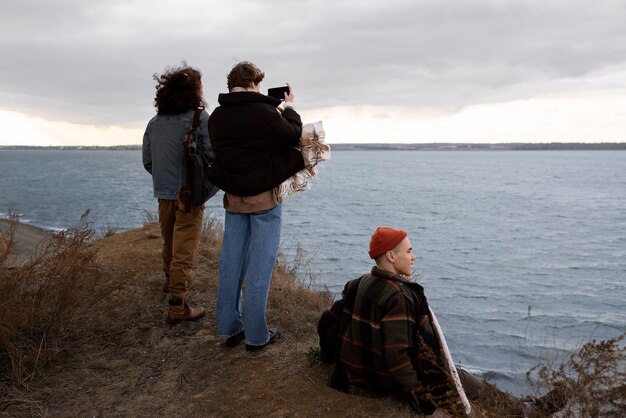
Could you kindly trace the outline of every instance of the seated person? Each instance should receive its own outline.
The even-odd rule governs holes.
[[[517,398],[454,366],[438,324],[430,308],[422,286],[411,279],[415,257],[407,232],[380,226],[371,237],[369,255],[376,263],[371,272],[347,283],[339,300],[323,313],[318,325],[321,352],[324,362],[337,363],[330,382],[333,387],[348,393],[375,396],[393,395],[407,400],[414,410],[435,417],[468,416],[472,409],[468,399],[476,399],[482,395],[497,398],[499,405],[505,404],[510,416],[548,416],[563,406],[555,391],[533,402],[532,408],[528,408]]]

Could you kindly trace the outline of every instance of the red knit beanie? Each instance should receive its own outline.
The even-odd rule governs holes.
[[[375,259],[396,247],[407,235],[407,232],[403,230],[399,230],[387,227],[378,227],[372,236],[370,242],[370,247],[369,254],[372,259]]]

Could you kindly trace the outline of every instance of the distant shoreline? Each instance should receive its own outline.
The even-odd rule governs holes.
[[[612,143],[584,143],[562,142],[554,142],[550,143],[342,143],[330,144],[334,151],[349,151],[353,150],[366,151],[402,150],[429,151],[519,151],[544,150],[548,151],[559,150],[626,150],[626,142]],[[142,145],[99,146],[0,146],[0,150],[59,150],[64,151],[85,150],[96,151],[103,150],[107,151],[114,150],[141,150]]]

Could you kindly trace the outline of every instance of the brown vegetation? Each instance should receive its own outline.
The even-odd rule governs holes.
[[[30,261],[17,263],[12,251],[17,220],[14,216],[10,228],[0,235],[0,416],[20,417],[43,416],[136,417],[151,416],[236,417],[269,416],[407,417],[412,415],[407,406],[393,399],[373,399],[347,395],[327,387],[328,367],[314,361],[317,347],[316,323],[322,310],[331,303],[328,292],[312,292],[308,285],[294,280],[294,271],[306,271],[305,255],[298,253],[296,264],[279,261],[274,272],[268,312],[268,324],[279,327],[281,335],[277,342],[256,353],[247,353],[242,345],[228,350],[217,336],[213,317],[222,226],[212,218],[205,225],[190,291],[192,304],[204,306],[210,314],[201,321],[170,326],[165,323],[166,297],[161,290],[164,278],[161,269],[160,253],[161,241],[158,225],[152,222],[141,228],[93,240],[93,229],[85,217],[77,227],[51,237],[40,245]],[[610,394],[624,405],[624,385]],[[558,373],[541,375],[551,383],[563,377]],[[597,360],[614,366],[615,356],[604,356]],[[625,353],[609,343],[602,352]],[[612,401],[601,398],[606,405]]]
[[[103,315],[92,315],[106,306],[106,296],[117,288],[114,283],[100,281],[101,274],[94,266],[95,251],[86,245],[93,236],[93,230],[88,226],[85,215],[78,227],[53,235],[40,244],[35,257],[21,265],[12,261],[14,236],[18,224],[14,214],[13,220],[10,224],[8,233],[2,236],[0,256],[0,324],[0,377],[5,384],[10,382],[15,389],[27,389],[31,383],[38,380],[38,374],[49,365],[52,360],[71,352],[93,338],[100,338],[106,325]]]
[[[622,345],[626,333],[618,337],[598,342],[594,340],[583,345],[579,351],[571,355],[568,360],[557,367],[542,365],[531,369],[527,374],[530,380],[557,388],[564,393],[569,402],[565,406],[560,415],[564,417],[626,417],[626,346]]]

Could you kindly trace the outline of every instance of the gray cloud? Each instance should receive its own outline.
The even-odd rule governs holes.
[[[494,100],[527,98],[549,90],[552,83],[567,80],[573,89],[586,75],[626,63],[626,1],[618,1],[470,1],[276,1],[184,2],[110,1],[91,4],[83,1],[22,1],[3,6],[0,22],[0,107],[75,122],[102,124],[134,124],[151,116],[154,87],[152,74],[185,60],[203,71],[206,98],[215,107],[217,93],[225,91],[225,75],[236,61],[246,59],[256,62],[267,74],[264,87],[292,82],[300,108],[343,105],[385,105],[456,108]]]

